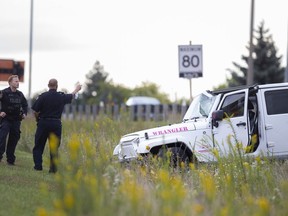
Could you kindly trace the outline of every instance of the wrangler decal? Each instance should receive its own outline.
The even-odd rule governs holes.
[[[188,127],[180,127],[178,128],[167,129],[165,130],[155,131],[151,132],[154,133],[152,134],[156,136],[157,135],[161,135],[175,133],[181,132],[188,131]]]

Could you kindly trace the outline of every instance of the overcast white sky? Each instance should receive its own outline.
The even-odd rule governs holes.
[[[189,80],[184,78],[179,78],[178,59],[178,45],[188,45],[190,41],[194,44],[203,44],[203,78],[192,79],[192,92],[193,96],[204,90],[212,88],[225,81],[225,77],[229,74],[226,69],[233,68],[232,61],[242,64],[241,55],[248,55],[247,47],[249,39],[251,0],[126,0],[34,0],[34,10],[32,70],[32,95],[46,88],[49,78],[58,78],[60,89],[64,88],[72,91],[76,82],[85,82],[85,77],[97,59],[115,84],[122,84],[127,87],[133,88],[140,85],[144,81],[154,82],[160,87],[160,91],[170,95],[171,100],[190,97]],[[0,59],[25,60],[25,80],[19,87],[28,96],[29,64],[30,4],[32,0],[0,0]],[[283,55],[282,66],[286,66],[287,48],[288,0],[255,0],[255,7],[254,30],[258,27],[262,19],[273,36],[279,55]],[[0,87],[6,87],[6,83],[1,82]]]

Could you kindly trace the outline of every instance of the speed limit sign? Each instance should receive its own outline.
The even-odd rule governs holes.
[[[180,77],[189,78],[193,78],[202,77],[203,64],[202,63],[202,45],[180,45],[178,46],[179,50],[179,75]]]

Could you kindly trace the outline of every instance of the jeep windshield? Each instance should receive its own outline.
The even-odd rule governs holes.
[[[214,103],[216,98],[217,97],[207,91],[200,94],[194,98],[185,115],[183,119],[184,122],[190,120],[201,118],[207,118]]]

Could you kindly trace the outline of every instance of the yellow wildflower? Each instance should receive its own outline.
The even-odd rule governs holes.
[[[65,207],[68,207],[66,208],[71,209],[73,206],[75,201],[72,193],[67,193],[66,195],[65,193],[64,199],[64,203]]]
[[[200,204],[195,204],[193,207],[193,211],[195,211],[196,215],[202,214],[204,211],[204,206]]]
[[[38,216],[48,216],[49,214],[46,210],[45,208],[38,208],[36,214]]]
[[[255,159],[255,160],[259,166],[261,164],[261,160],[260,156],[257,156]]]
[[[52,132],[49,136],[49,145],[51,153],[55,153],[53,154],[57,153],[58,148],[59,144],[59,140],[55,134],[53,133]]]
[[[74,136],[73,136],[71,140],[68,144],[69,152],[72,160],[76,160],[78,155],[80,151],[79,152],[80,146],[80,141],[78,140],[76,135]]]
[[[257,201],[257,203],[260,208],[261,212],[263,212],[263,214],[268,215],[269,215],[270,209],[270,204],[268,200],[264,197],[260,197]]]
[[[217,158],[219,158],[219,152],[215,147],[212,151],[213,155]]]
[[[248,162],[244,162],[243,164],[245,168],[246,167],[248,170],[250,168],[250,164]]]
[[[229,208],[227,207],[223,207],[220,211],[220,215],[223,216],[229,216],[230,215],[229,212]]]
[[[212,177],[211,174],[207,173],[205,175],[202,171],[200,174],[200,179],[202,184],[203,190],[209,200],[211,200],[215,197],[216,193],[216,186]]]
[[[196,170],[195,169],[195,164],[193,163],[189,163],[189,166],[192,171]]]
[[[57,199],[55,199],[54,201],[53,199],[53,204],[56,209],[61,209],[62,208],[62,204],[61,200]]]

